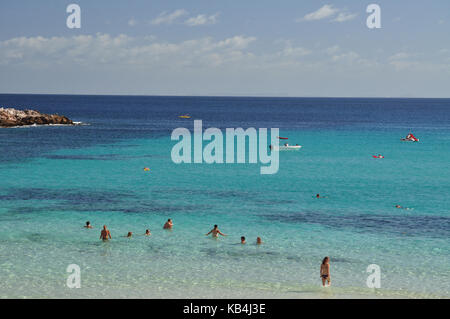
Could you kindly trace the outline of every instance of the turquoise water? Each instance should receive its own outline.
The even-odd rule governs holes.
[[[448,122],[415,124],[414,134],[420,138],[420,143],[399,142],[411,126],[404,124],[350,124],[334,127],[283,127],[276,121],[264,127],[280,127],[280,136],[289,136],[289,143],[304,146],[300,151],[280,152],[280,169],[276,175],[259,175],[260,164],[173,164],[169,153],[175,142],[170,140],[170,129],[166,126],[156,134],[147,132],[122,132],[115,138],[103,138],[96,142],[82,135],[90,131],[101,132],[117,126],[114,121],[102,122],[82,111],[75,120],[83,120],[91,125],[74,129],[42,127],[1,130],[12,141],[42,134],[61,139],[61,144],[35,152],[30,145],[29,154],[1,162],[0,215],[0,296],[6,298],[39,297],[59,297],[232,298],[236,297],[311,298],[361,297],[366,298],[450,298],[449,244],[450,134]],[[319,275],[320,261],[330,255],[333,287],[322,289]],[[69,289],[66,285],[68,264],[78,264],[81,268],[81,289]],[[381,267],[381,288],[374,290],[366,286],[367,268],[372,263]],[[99,231],[105,223],[111,231],[114,240],[106,243],[99,241]],[[227,236],[216,240],[205,236],[215,223]],[[204,126],[236,127],[244,122],[223,120],[220,124],[205,121]],[[192,120],[173,119],[174,127],[183,125],[192,130]],[[165,231],[161,227],[168,218],[173,218],[174,231]],[[120,237],[131,231],[136,235],[143,234],[148,227],[153,236]],[[95,229],[83,229],[86,220],[90,220]],[[246,236],[248,245],[239,245],[240,236]],[[257,235],[263,238],[264,245],[255,245]],[[13,152],[14,146],[7,145],[4,138],[3,148]],[[384,154],[385,159],[373,159],[372,154]],[[160,119],[152,127],[166,125]],[[411,209],[396,209],[396,203]],[[251,119],[245,119],[247,126],[254,124]],[[327,197],[315,199],[316,192]],[[142,167],[151,167],[151,172],[142,171]],[[246,99],[238,103],[250,105]]]

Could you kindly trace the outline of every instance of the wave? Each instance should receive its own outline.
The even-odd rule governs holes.
[[[43,127],[50,127],[69,126],[86,126],[90,125],[89,123],[79,122],[75,122],[74,120],[73,124],[38,124],[26,125],[22,125],[7,127],[10,128],[26,128]]]

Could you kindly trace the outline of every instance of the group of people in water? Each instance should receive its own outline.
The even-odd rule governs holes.
[[[220,234],[222,236],[227,236],[227,235],[223,233],[218,229],[218,225],[214,225],[213,229],[209,231],[206,235],[207,236],[209,236],[211,233],[213,238],[218,238]],[[245,236],[241,236],[241,244],[246,244],[246,240]],[[256,244],[262,244],[262,239],[259,237],[257,237],[256,242]]]
[[[108,230],[106,225],[104,225],[102,231],[101,229],[100,239],[104,241],[109,241],[107,240],[112,239],[110,231]],[[167,219],[169,220],[164,224],[163,229],[172,229],[173,225],[173,223],[171,219]],[[91,229],[93,228],[90,222],[91,221],[87,221],[85,226],[84,227],[84,228]],[[149,229],[146,229],[145,233],[142,235],[148,236],[152,235]],[[121,236],[123,237],[130,238],[133,236],[133,232],[128,232],[126,236]]]
[[[110,231],[108,230],[106,225],[104,225],[102,230],[101,231],[100,235],[100,239],[104,241],[109,241],[107,240],[112,239]],[[218,238],[220,234],[222,236],[227,236],[227,235],[223,233],[218,229],[218,225],[214,225],[213,229],[206,234],[206,236],[210,235],[211,233],[213,238]],[[163,229],[170,230],[173,228],[173,222],[170,218],[165,223],[163,227]],[[91,221],[87,221],[85,226],[84,227],[84,228],[91,229],[93,228],[90,222]],[[146,229],[145,233],[142,235],[148,236],[152,235],[149,229]],[[123,237],[130,238],[133,236],[133,232],[128,232],[126,236],[121,236]],[[246,244],[246,240],[245,236],[241,236],[241,244]],[[258,244],[262,244],[262,239],[259,237],[257,237],[256,242]]]
[[[329,286],[331,285],[329,257],[325,257],[322,262],[320,269],[320,277],[322,280],[322,284],[325,288],[327,281]],[[228,236],[219,230],[218,225],[214,225],[213,229],[212,229],[205,235],[207,236],[212,235],[213,238],[218,238],[220,234],[220,236]],[[106,225],[104,225],[101,231],[100,236],[100,240],[107,241],[112,238],[111,234]],[[163,229],[170,230],[173,228],[173,223],[171,219],[168,219],[166,223],[164,224]],[[92,229],[93,227],[88,220],[83,228]],[[245,236],[241,236],[240,244],[247,244]],[[263,243],[261,237],[257,237],[255,243],[259,245]],[[131,238],[133,234],[132,232],[128,232],[126,236],[121,237]],[[150,236],[151,234],[150,230],[146,228],[145,236]]]

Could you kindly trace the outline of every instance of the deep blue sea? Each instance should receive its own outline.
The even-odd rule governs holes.
[[[62,114],[85,125],[0,128],[0,298],[144,297],[149,298],[348,298],[450,298],[450,99],[302,98],[196,97],[26,95],[1,94],[0,106]],[[280,167],[277,174],[260,175],[261,164],[174,164],[170,153],[176,142],[170,139],[174,128],[184,127],[192,131],[195,119],[203,120],[203,128],[280,128],[280,136],[289,138],[288,143],[303,145],[300,150],[279,152]],[[332,287],[322,289],[319,274],[321,259],[330,256]],[[81,269],[81,289],[66,287],[68,264],[78,264]],[[367,266],[377,264],[381,271],[381,288],[367,288]],[[217,240],[205,236],[215,223],[226,236]],[[99,241],[100,228],[107,224],[113,238],[108,242]],[[417,143],[399,141],[410,132],[421,140]],[[169,217],[175,223],[172,231],[163,230],[162,226]],[[93,229],[82,228],[88,219],[94,225]],[[247,245],[238,244],[242,235],[247,238]],[[257,235],[263,239],[263,245],[255,245]],[[152,236],[142,236],[146,229],[151,229]],[[131,238],[123,237],[130,231],[135,235]],[[189,113],[190,119],[178,118]],[[381,153],[384,159],[372,158]],[[318,192],[323,198],[314,198]]]

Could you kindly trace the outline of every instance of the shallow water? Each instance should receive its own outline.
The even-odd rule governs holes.
[[[84,297],[229,298],[233,297],[308,298],[425,298],[446,298],[450,296],[449,246],[450,228],[449,201],[450,100],[366,99],[309,99],[65,96],[0,95],[0,105],[12,107],[29,106],[44,112],[56,112],[91,125],[70,127],[32,127],[0,130],[0,297]],[[280,169],[276,175],[259,175],[260,164],[173,164],[169,153],[175,142],[170,140],[171,129],[182,126],[192,129],[193,118],[203,120],[203,127],[280,127],[280,136],[289,136],[289,143],[304,146],[300,151],[280,152]],[[320,288],[319,268],[321,260],[326,255],[331,257],[332,288]],[[371,263],[381,266],[381,289],[373,290],[366,286],[367,268]],[[81,267],[81,289],[66,288],[67,266],[74,263]],[[204,236],[215,223],[229,236],[215,240]],[[111,231],[114,240],[107,243],[99,242],[99,230],[105,223]],[[403,143],[399,140],[410,131],[420,138],[420,143]],[[171,217],[175,225],[173,231],[163,231],[162,224]],[[192,120],[181,120],[177,115],[192,114]],[[90,220],[95,229],[83,229],[86,220]],[[152,230],[152,237],[140,236],[148,227]],[[239,245],[239,236],[246,236],[248,245]],[[265,244],[256,246],[256,236],[261,236]],[[133,239],[123,238],[129,230],[135,233]],[[373,159],[372,155],[382,153],[385,159]],[[395,209],[396,203],[411,209]],[[151,172],[143,172],[142,167],[151,167]],[[316,192],[327,197],[315,199]]]

